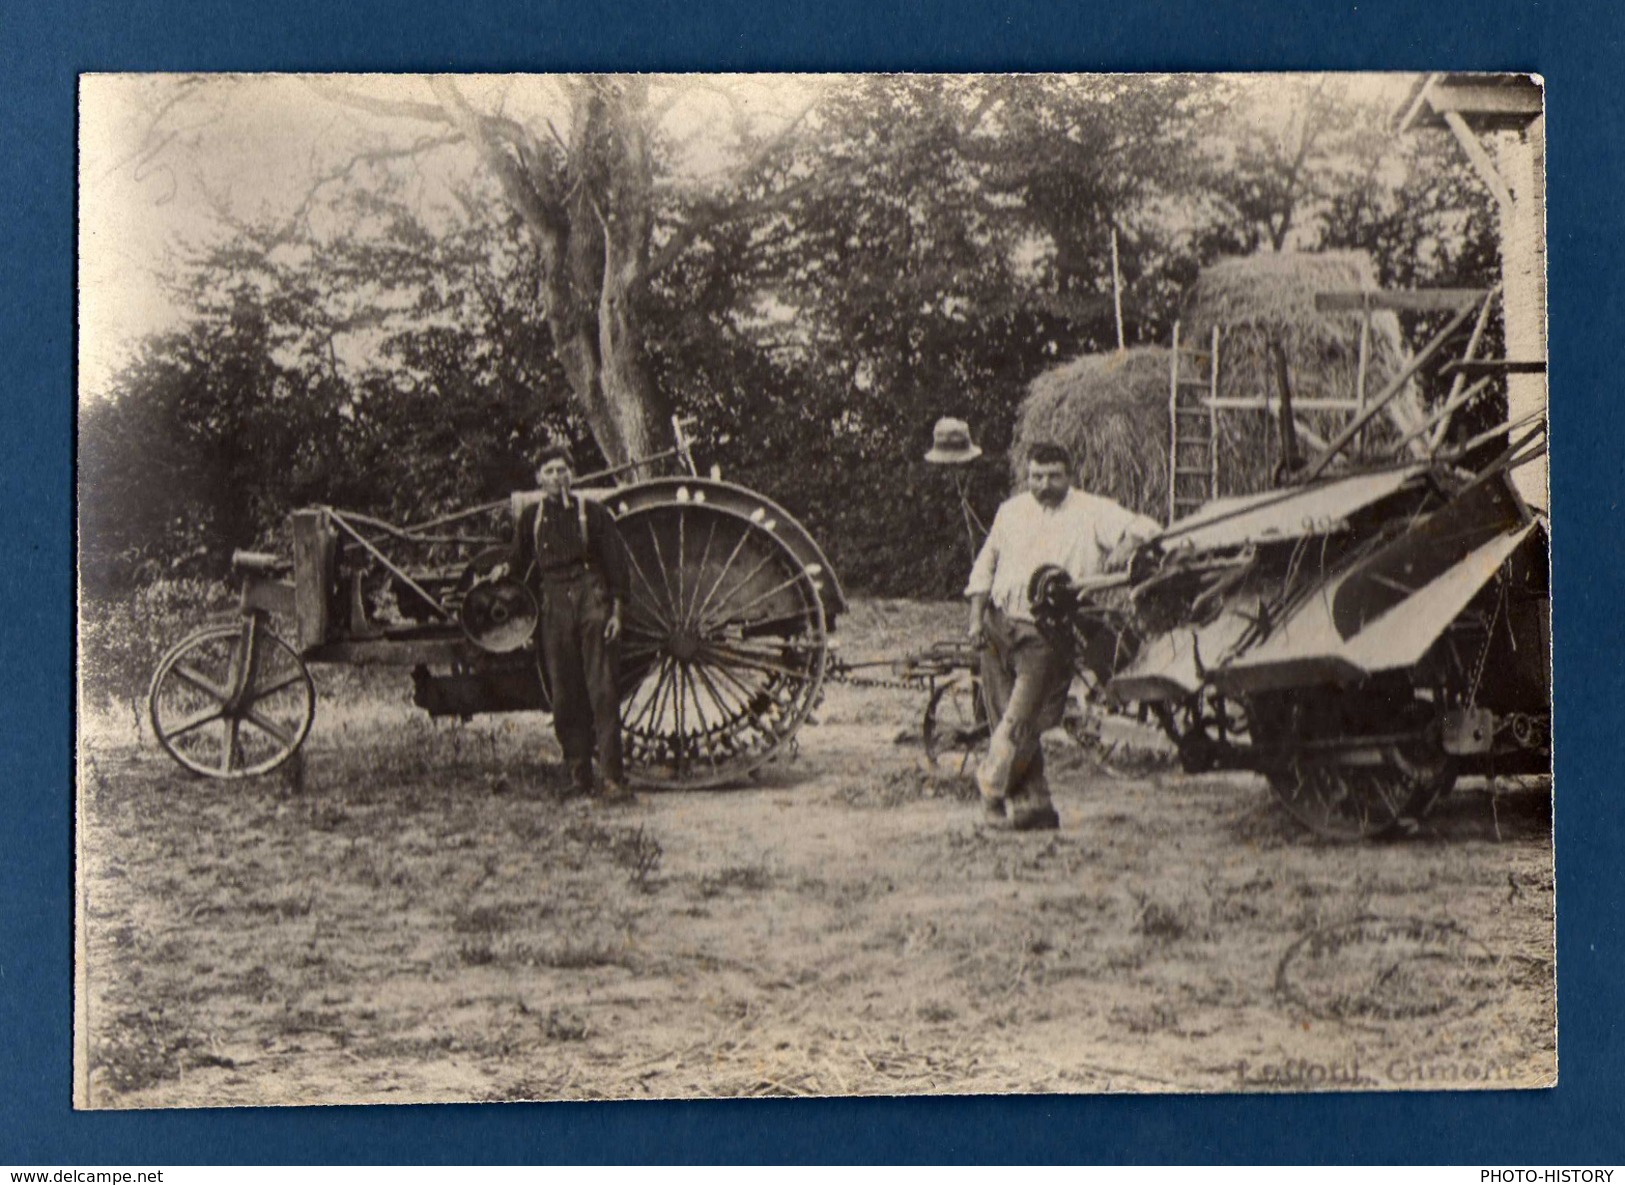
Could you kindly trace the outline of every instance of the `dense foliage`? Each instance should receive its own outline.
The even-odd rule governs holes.
[[[1385,140],[1316,90],[1302,96],[1303,119],[1273,138],[1249,126],[1223,88],[1182,79],[862,77],[831,87],[794,135],[759,145],[724,193],[608,187],[607,198],[655,205],[650,250],[660,254],[617,315],[642,333],[633,353],[664,401],[693,424],[700,460],[786,504],[825,545],[849,591],[934,597],[957,590],[969,557],[951,478],[923,461],[936,417],[966,417],[990,458],[975,467],[970,493],[985,518],[1006,488],[1005,450],[1026,385],[1056,362],[1116,345],[1110,242],[1117,236],[1127,343],[1162,343],[1195,272],[1225,252],[1353,247],[1370,252],[1388,286],[1490,284],[1497,269],[1492,209],[1454,148],[1442,139]],[[152,338],[81,415],[81,581],[91,597],[119,596],[155,578],[221,574],[232,547],[274,544],[284,514],[301,503],[327,502],[405,519],[485,500],[526,484],[537,442],[560,433],[578,443],[585,469],[602,461],[549,321],[545,252],[491,174],[467,177],[457,217],[425,215],[391,166],[357,169],[329,202],[322,227],[246,222],[176,270],[192,315],[186,326]],[[651,169],[667,168],[673,149],[648,128]]]

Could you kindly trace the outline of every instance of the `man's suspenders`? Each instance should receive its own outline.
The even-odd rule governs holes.
[[[589,548],[590,537],[589,533],[587,503],[581,495],[572,493],[571,496],[576,505],[580,536],[583,552],[583,563],[591,567]],[[533,551],[535,562],[539,567],[541,560],[542,549],[540,533],[545,507],[544,503],[540,502],[536,504],[536,514],[533,524]]]

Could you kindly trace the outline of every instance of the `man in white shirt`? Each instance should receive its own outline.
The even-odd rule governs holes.
[[[1072,673],[1067,656],[1055,652],[1036,628],[1027,591],[1033,573],[1043,565],[1058,565],[1075,581],[1123,566],[1135,546],[1161,531],[1159,524],[1112,501],[1072,488],[1072,457],[1062,445],[1039,442],[1028,451],[1027,490],[1002,504],[964,590],[970,602],[969,638],[981,652],[981,676],[990,719],[996,720],[987,757],[977,769],[986,822],[1016,830],[1055,829],[1059,824],[1044,774],[1041,733],[1060,722]]]

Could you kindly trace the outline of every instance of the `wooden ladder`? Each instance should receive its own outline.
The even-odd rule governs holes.
[[[1213,327],[1206,351],[1181,343],[1180,324],[1175,322],[1170,353],[1169,404],[1169,523],[1176,522],[1218,495],[1218,434],[1219,328]]]

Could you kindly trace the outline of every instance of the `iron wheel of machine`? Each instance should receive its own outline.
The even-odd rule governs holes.
[[[148,693],[149,718],[160,746],[180,765],[198,774],[219,779],[238,779],[270,772],[289,760],[305,741],[315,715],[315,688],[309,673],[293,647],[269,630],[244,622],[209,626],[186,637],[162,657]]]
[[[1417,776],[1396,765],[1365,766],[1345,765],[1333,760],[1294,760],[1285,768],[1266,775],[1273,792],[1293,817],[1321,837],[1343,843],[1385,838],[1409,830],[1425,815],[1444,791],[1436,779]]]
[[[674,486],[673,498],[631,507],[620,519],[631,584],[621,644],[621,716],[629,779],[656,788],[697,788],[733,784],[785,752],[820,696],[828,664],[828,636],[818,565],[805,565],[781,536],[774,515],[706,501],[704,484]]]

